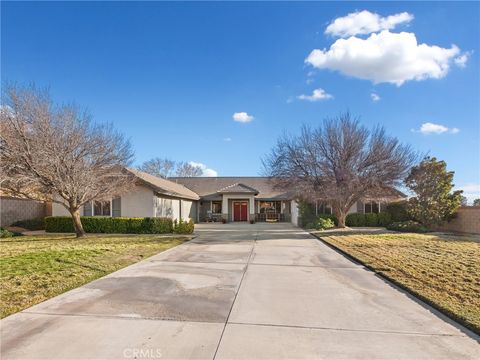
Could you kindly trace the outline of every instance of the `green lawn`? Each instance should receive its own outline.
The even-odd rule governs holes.
[[[338,233],[330,235],[315,234],[328,243],[342,250],[377,272],[385,276],[476,332],[480,334],[480,243],[467,237],[444,236],[427,234],[394,233],[388,234],[342,234]]]
[[[187,241],[190,237],[166,237],[151,235],[90,235],[78,240],[74,236],[56,235],[46,236],[25,236],[2,239],[0,243],[0,287],[1,317],[4,317],[98,278],[131,264]]]

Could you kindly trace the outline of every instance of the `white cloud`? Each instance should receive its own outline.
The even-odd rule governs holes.
[[[232,140],[233,139],[229,137],[225,137],[224,139],[223,137],[223,141],[227,142],[231,142]]]
[[[254,118],[254,116],[250,115],[246,112],[237,112],[235,113],[234,113],[232,117],[233,117],[234,121],[245,123],[251,122]]]
[[[423,80],[429,78],[443,78],[448,72],[451,61],[460,51],[456,45],[452,45],[451,48],[443,48],[434,45],[418,44],[415,34],[405,32],[395,33],[385,30],[377,34],[371,34],[368,38],[364,39],[353,36],[347,39],[339,39],[334,42],[329,49],[314,49],[304,61],[317,69],[328,69],[341,72],[346,75],[371,81],[375,83],[392,83],[398,86],[409,80]]]
[[[366,10],[364,10],[359,12],[351,13],[346,16],[337,18],[328,25],[324,33],[338,37],[347,37],[359,34],[368,34],[384,30],[394,29],[397,25],[410,22],[414,19],[413,15],[406,12],[396,14],[385,17],[382,17],[376,13],[372,13]]]
[[[459,132],[460,131],[457,127],[449,128],[440,124],[430,123],[432,122],[426,122],[421,125],[420,129],[416,130],[412,128],[412,132],[419,132],[425,135],[436,134],[441,134],[446,133],[455,134]]]
[[[315,80],[312,78],[307,78],[306,83],[307,85],[312,84]]]
[[[480,198],[480,183],[468,183],[462,186],[457,186],[456,185],[455,190],[463,190],[463,196],[467,197],[470,203],[473,203],[474,198],[475,199]]]
[[[198,167],[202,170],[202,176],[207,177],[217,177],[218,175],[217,171],[207,167],[205,164],[197,162],[189,161],[189,164],[193,166]]]
[[[321,88],[320,88],[313,90],[313,91],[312,95],[305,95],[303,94],[296,97],[300,100],[304,100],[313,102],[318,101],[332,99],[333,97],[332,95],[325,92],[326,91]]]
[[[378,95],[379,94],[373,93],[370,94],[372,101],[377,102],[382,98]]]
[[[466,67],[466,64],[469,59],[471,55],[471,52],[466,52],[462,54],[454,59],[455,64],[459,67],[463,68]]]

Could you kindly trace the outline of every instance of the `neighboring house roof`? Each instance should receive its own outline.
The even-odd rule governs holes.
[[[241,183],[236,183],[231,185],[230,185],[223,188],[217,191],[217,192],[222,194],[227,193],[248,193],[257,195],[259,193],[258,190],[248,186]]]
[[[293,198],[289,192],[278,190],[274,188],[268,177],[172,177],[169,180],[182,184],[199,195],[204,199],[215,199],[219,197],[221,193],[228,193],[239,192],[244,193],[253,191],[256,195],[256,199],[275,200],[288,200]]]
[[[194,200],[198,200],[200,197],[195,192],[180,184],[163,178],[157,177],[141,171],[134,169],[126,169],[131,173],[145,185],[151,188],[157,192],[169,196],[178,197],[186,199]]]

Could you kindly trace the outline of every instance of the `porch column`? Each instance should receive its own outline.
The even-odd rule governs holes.
[[[229,207],[228,202],[229,204],[229,198],[224,193],[222,196],[222,217],[228,221],[232,221],[231,220],[228,214],[229,214]]]
[[[249,199],[249,220],[255,220],[255,201],[254,196],[250,196]]]
[[[222,196],[222,214],[228,214],[229,210],[228,209],[228,202],[229,198],[227,196],[223,195]]]

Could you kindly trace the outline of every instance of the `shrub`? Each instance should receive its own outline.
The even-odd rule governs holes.
[[[331,218],[327,218],[319,217],[317,223],[315,227],[318,230],[323,230],[333,228],[335,225],[332,219]]]
[[[3,228],[0,228],[0,238],[9,238],[14,236],[14,233],[7,230]]]
[[[311,229],[315,228],[315,224],[312,222],[307,223],[304,227],[306,229]]]
[[[387,226],[387,229],[402,232],[410,232],[421,233],[425,233],[430,231],[427,227],[423,225],[418,222],[411,220],[407,220],[409,221],[398,222],[394,222]]]
[[[33,231],[36,230],[44,230],[45,228],[45,223],[43,218],[36,218],[34,219],[22,220],[14,222],[12,226],[20,227],[29,230]]]
[[[316,223],[317,217],[315,214],[315,208],[313,204],[304,201],[300,201],[298,205],[299,215],[299,222],[302,227],[308,228],[308,226],[307,225]],[[312,228],[314,227],[313,225]]]
[[[81,219],[85,232],[90,233],[119,233],[142,234],[146,234],[169,233],[173,232],[173,223],[171,219],[167,218],[133,218],[111,217],[81,217]],[[71,217],[56,216],[58,217],[49,217],[45,218],[45,228],[46,232],[65,232],[67,233],[74,232],[73,221]]]
[[[401,201],[397,202],[394,202],[387,205],[386,211],[390,214],[392,223],[393,222],[401,222],[409,220],[411,220],[407,212],[407,202],[405,201]]]
[[[191,218],[188,222],[181,219],[178,221],[175,219],[173,223],[173,232],[177,234],[192,234],[194,230],[194,223],[192,219]]]
[[[353,214],[348,214],[346,217],[346,224],[347,226],[356,227],[361,227],[365,226],[365,214],[361,213],[351,213]]]
[[[368,227],[374,227],[378,226],[378,217],[376,213],[369,213],[365,214],[365,226]]]
[[[386,227],[387,226],[391,223],[392,223],[392,218],[390,214],[390,213],[387,212],[377,213],[378,222],[378,226]]]
[[[323,219],[330,219],[334,224],[336,227],[338,224],[338,220],[336,216],[332,214],[323,214],[319,215],[318,219],[322,218]]]

